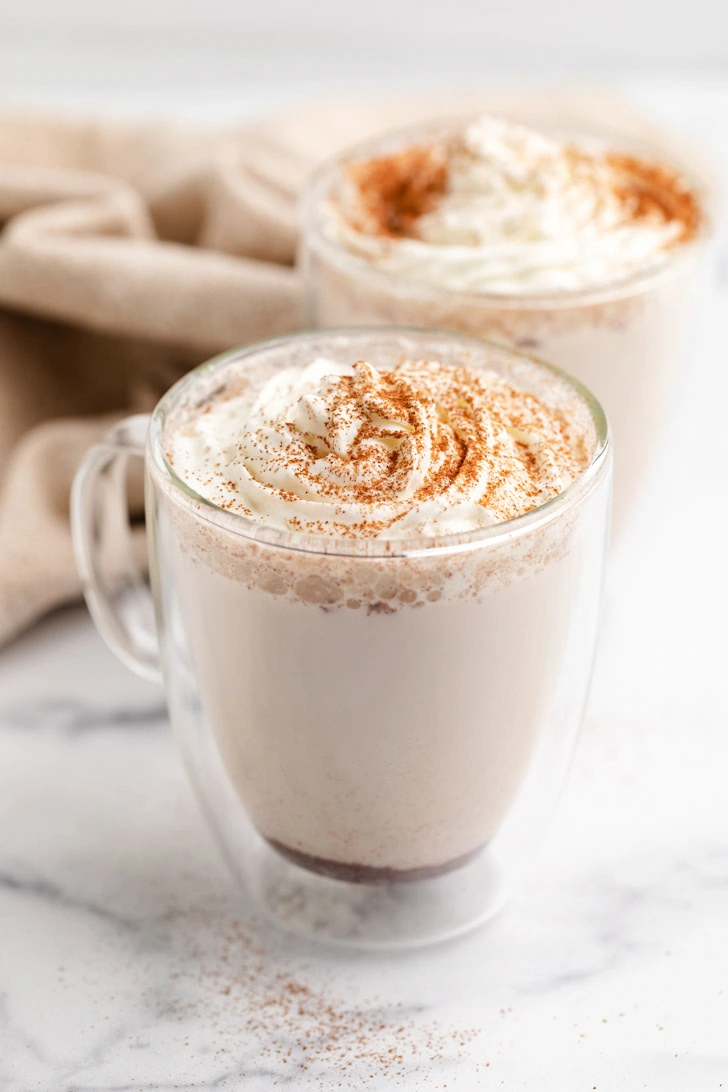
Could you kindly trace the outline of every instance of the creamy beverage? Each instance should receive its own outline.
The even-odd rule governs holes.
[[[560,718],[578,721],[593,643],[609,487],[604,425],[590,396],[562,374],[512,353],[465,338],[398,330],[305,335],[253,350],[187,378],[165,414],[160,447],[173,480],[153,466],[155,551],[165,559],[165,571],[153,573],[166,629],[179,631],[204,716],[235,794],[261,835],[278,853],[316,873],[357,882],[416,879],[455,869],[491,843],[511,810],[537,752]]]
[[[546,134],[487,115],[475,121],[431,126],[383,138],[354,151],[324,169],[312,185],[305,203],[303,256],[312,318],[321,327],[352,323],[406,323],[453,329],[514,345],[561,366],[592,388],[604,405],[616,435],[616,507],[618,521],[631,503],[655,445],[691,324],[697,284],[696,265],[708,224],[696,185],[666,163],[608,140]]]

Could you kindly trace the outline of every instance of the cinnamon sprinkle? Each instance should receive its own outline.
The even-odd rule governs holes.
[[[347,169],[350,179],[358,190],[364,218],[367,225],[364,229],[372,234],[381,234],[395,237],[408,235],[418,218],[433,208],[446,189],[448,178],[447,149],[442,145],[413,146],[390,155],[349,164]]]
[[[222,508],[251,516],[244,479],[232,472],[238,461],[276,504],[287,506],[283,513],[288,529],[309,533],[350,538],[392,537],[386,532],[413,514],[427,528],[461,506],[463,519],[474,527],[515,518],[557,495],[586,469],[591,455],[589,441],[569,418],[567,409],[508,383],[497,372],[428,361],[405,360],[390,370],[379,370],[361,359],[352,366],[352,373],[326,377],[308,409],[302,398],[292,403],[289,411],[260,419],[247,431],[245,398],[241,406],[240,439],[231,455],[212,451],[201,478],[205,496]],[[489,514],[478,517],[478,506]]]
[[[702,215],[697,198],[680,175],[663,164],[640,157],[610,152],[605,158],[615,173],[614,191],[622,203],[626,218],[635,221],[656,217],[666,223],[675,222],[680,223],[682,230],[674,242],[687,242],[696,235],[701,225]]]
[[[390,154],[348,164],[345,170],[357,193],[356,229],[364,234],[398,238],[415,237],[417,220],[437,207],[438,202],[449,190],[451,149],[445,142],[430,145],[415,145]],[[564,156],[572,168],[584,177],[592,175],[595,187],[602,184],[598,177],[600,165],[607,164],[613,176],[611,184],[612,193],[620,203],[625,224],[648,220],[681,225],[680,233],[667,245],[686,242],[695,237],[701,226],[703,217],[698,199],[682,176],[665,164],[640,156],[615,152],[595,156],[573,146],[564,146]]]
[[[267,1088],[283,1087],[303,1080],[318,1088],[382,1088],[442,1088],[441,1080],[432,1074],[434,1063],[441,1062],[453,1068],[478,1069],[472,1057],[472,1044],[481,1035],[478,1027],[443,1024],[424,1015],[419,1004],[399,999],[390,990],[387,997],[368,996],[320,963],[307,963],[278,943],[271,942],[253,926],[224,917],[216,921],[217,929],[199,931],[201,921],[194,919],[175,935],[184,955],[161,996],[151,989],[144,999],[151,1006],[159,1006],[159,1014],[186,1045],[190,1026],[206,1027],[206,1047],[225,1076],[222,1087],[239,1087],[240,1072],[249,1057],[253,1073],[259,1070]]]
[[[388,518],[377,518],[376,513],[395,503],[405,490],[425,444],[433,451],[425,478],[410,499],[408,510],[455,489],[458,498],[471,498],[500,520],[514,518],[542,502],[545,485],[550,496],[561,490],[544,483],[544,466],[552,465],[573,481],[586,466],[589,454],[577,446],[565,415],[524,390],[517,390],[495,375],[484,378],[466,367],[450,368],[435,362],[406,362],[392,372],[379,372],[362,360],[354,365],[355,375],[338,377],[331,394],[327,424],[328,440],[313,436],[299,448],[288,446],[273,458],[325,502],[371,507],[373,516],[353,525],[331,519],[304,523],[293,516],[289,523],[293,529],[357,538],[377,536],[406,515],[406,510]],[[356,434],[345,454],[329,446],[338,429],[346,431],[357,424],[363,403],[369,416],[359,422]],[[322,458],[335,473],[334,482],[318,474],[315,467]],[[493,439],[504,433],[521,437],[507,449],[502,439]],[[296,431],[289,422],[276,422],[273,427],[280,433]],[[295,503],[297,495],[279,487],[278,496]],[[488,488],[478,496],[478,483],[487,471]]]

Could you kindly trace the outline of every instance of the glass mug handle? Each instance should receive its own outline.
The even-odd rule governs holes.
[[[126,490],[126,470],[130,458],[144,458],[146,436],[150,420],[150,415],[137,415],[125,419],[107,431],[86,455],[75,476],[71,494],[71,523],[75,555],[86,601],[91,615],[100,633],[113,652],[136,673],[150,680],[162,682],[159,644],[155,627],[152,595],[134,556]],[[110,564],[109,554],[113,549],[115,564]]]

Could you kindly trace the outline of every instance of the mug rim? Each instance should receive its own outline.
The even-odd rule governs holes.
[[[686,178],[700,202],[701,221],[694,237],[674,248],[663,266],[657,269],[638,271],[601,285],[530,293],[497,292],[473,289],[460,289],[417,280],[379,267],[365,257],[352,252],[340,242],[330,237],[324,228],[321,208],[342,165],[349,160],[370,157],[402,146],[405,142],[447,133],[477,120],[480,114],[470,113],[426,120],[406,126],[383,131],[376,136],[349,146],[325,160],[310,177],[300,202],[300,219],[302,227],[302,246],[324,254],[337,266],[374,282],[395,295],[416,295],[506,310],[553,309],[563,310],[618,301],[645,292],[669,279],[705,247],[713,235],[713,218],[709,210],[710,200],[704,186],[673,158],[645,142],[625,137],[623,146],[629,150],[651,152]],[[584,121],[584,135],[606,141],[609,133],[618,134],[606,126]],[[559,133],[559,125],[547,125],[546,130]]]
[[[372,558],[430,557],[463,552],[517,538],[541,525],[551,524],[565,511],[574,507],[591,491],[611,462],[612,437],[606,414],[596,397],[577,379],[561,369],[535,356],[493,341],[431,328],[398,326],[353,326],[306,330],[256,342],[220,353],[188,372],[163,395],[152,413],[147,436],[146,464],[167,492],[198,518],[237,536],[271,547],[321,555]],[[316,343],[329,338],[387,337],[395,338],[440,338],[481,352],[490,349],[506,357],[515,358],[538,370],[545,370],[570,388],[585,406],[594,429],[595,445],[589,464],[578,478],[553,498],[519,516],[475,530],[434,536],[414,535],[404,538],[347,538],[279,528],[223,508],[201,495],[176,472],[167,458],[162,441],[165,422],[184,396],[200,378],[222,369],[234,361],[295,344]]]

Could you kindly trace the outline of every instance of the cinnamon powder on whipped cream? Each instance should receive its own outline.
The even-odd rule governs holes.
[[[504,380],[497,372],[425,361],[404,360],[392,370],[380,370],[363,360],[347,365],[319,358],[303,366],[284,370],[221,396],[170,432],[167,455],[177,473],[212,503],[278,528],[354,538],[430,536],[474,530],[520,516],[558,495],[587,468],[595,439],[584,423],[561,406]]]
[[[520,295],[603,286],[637,273],[658,270],[678,247],[691,241],[704,226],[700,200],[685,178],[664,163],[592,142],[565,141],[498,118],[485,116],[458,130],[383,154],[344,161],[339,183],[329,195],[324,212],[324,231],[330,239],[382,270],[408,281],[431,283],[446,289]]]
[[[676,172],[665,165],[640,157],[609,152],[605,158],[615,174],[613,189],[623,207],[625,218],[638,221],[650,218],[678,224],[680,230],[670,245],[686,242],[695,236],[700,228],[702,217],[698,200],[684,179]]]
[[[448,190],[450,167],[448,145],[441,143],[430,146],[415,146],[394,153],[346,165],[347,176],[355,186],[358,204],[355,226],[365,233],[396,237],[417,237],[417,222],[424,215],[432,211]],[[665,165],[637,156],[609,152],[599,159],[567,146],[564,151],[573,171],[592,183],[596,189],[603,185],[604,164],[609,165],[609,188],[620,204],[623,222],[648,220],[677,223],[681,229],[669,245],[687,241],[697,233],[701,220],[700,206],[695,195],[680,175]]]
[[[419,217],[433,208],[446,189],[448,177],[447,149],[442,144],[430,146],[414,146],[392,154],[348,165],[348,174],[358,191],[363,218],[368,230],[386,235],[396,236],[409,234]]]

